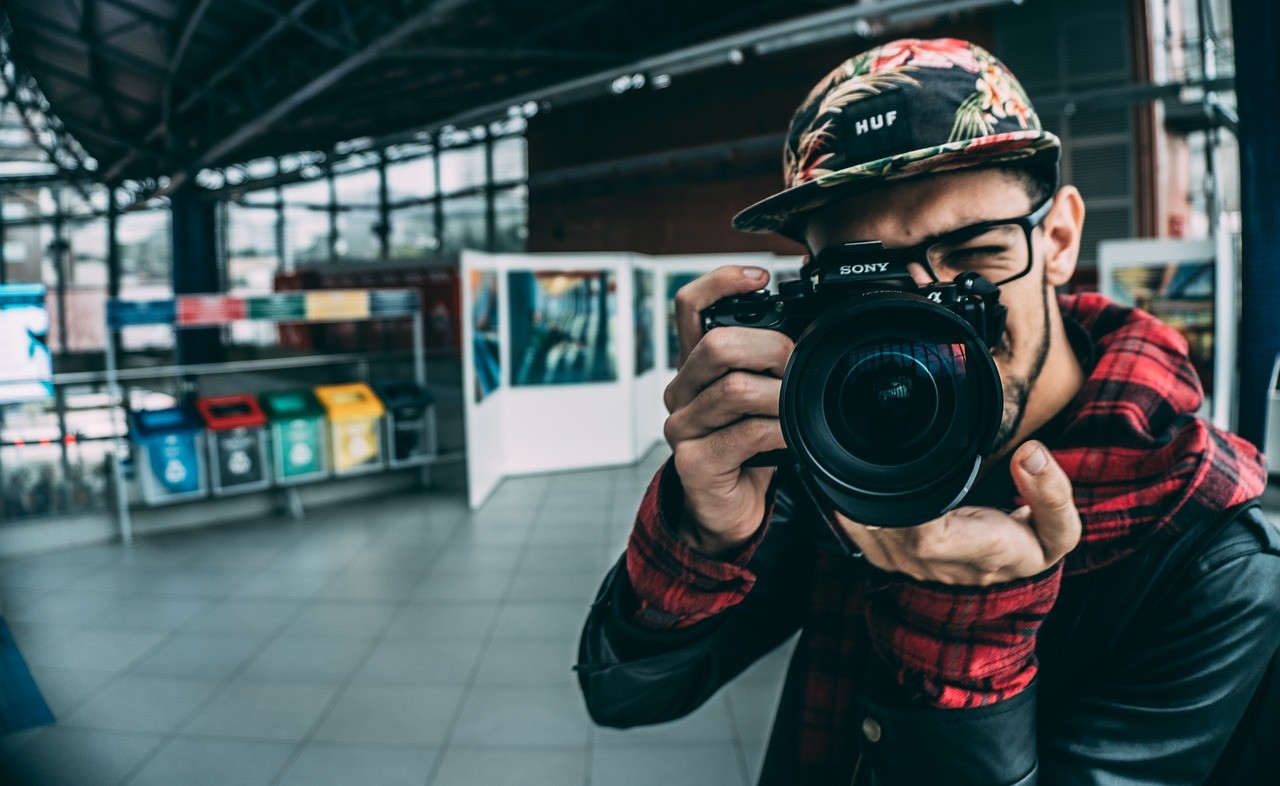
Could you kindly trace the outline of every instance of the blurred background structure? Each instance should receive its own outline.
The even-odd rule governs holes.
[[[41,623],[82,638],[94,620],[33,620],[35,596],[61,592],[63,602],[112,585],[58,583],[79,568],[39,569],[42,552],[114,541],[123,509],[144,535],[230,521],[280,528],[301,526],[276,512],[308,515],[324,543],[407,543],[410,524],[379,512],[352,532],[330,506],[364,498],[395,506],[395,516],[440,515],[417,543],[424,550],[470,542],[489,525],[531,550],[556,543],[501,516],[488,524],[463,510],[468,463],[485,463],[465,415],[500,388],[550,385],[555,390],[669,371],[660,314],[687,266],[655,279],[593,272],[517,272],[466,282],[461,255],[642,254],[663,257],[802,253],[785,239],[733,232],[730,216],[780,187],[780,151],[789,116],[816,80],[848,56],[895,37],[962,37],[987,46],[1022,79],[1046,127],[1064,139],[1063,180],[1081,188],[1088,210],[1080,265],[1069,291],[1099,290],[1150,310],[1184,332],[1210,398],[1203,413],[1280,456],[1280,181],[1274,130],[1280,126],[1280,22],[1273,4],[1257,0],[796,0],[676,2],[445,0],[0,0],[0,288],[42,285],[47,327],[21,336],[48,349],[47,396],[3,396],[25,373],[0,369],[0,585],[34,652],[59,652]],[[394,412],[373,471],[231,495],[204,487],[196,500],[156,508],[143,498],[138,412],[174,410],[199,398],[371,381],[391,413],[397,400],[377,384],[424,381],[399,418],[423,427],[423,454],[396,464]],[[358,548],[344,562],[324,547],[327,577],[381,588],[338,598],[399,603],[386,616],[450,598],[422,592],[428,568],[398,574]],[[54,714],[94,699],[181,631],[169,629],[101,669],[83,661],[44,664],[85,691],[65,688]],[[621,470],[583,480],[614,493],[599,542],[615,552],[638,479]],[[186,545],[168,567],[162,557],[71,560],[68,564],[155,571],[181,565],[269,570],[271,560],[206,564]],[[377,321],[375,300],[321,302],[313,292],[412,291],[414,317]],[[729,707],[727,740],[745,780],[754,769],[755,723]],[[190,718],[184,715],[116,776],[138,781]],[[149,301],[169,317],[113,324],[109,301]],[[293,602],[320,597],[321,584],[271,585]],[[282,558],[304,536],[292,529],[262,553]],[[494,580],[520,587],[514,552]],[[608,561],[595,553],[574,569],[595,578]],[[261,782],[280,782],[299,757],[295,750]],[[478,591],[496,621],[508,597]],[[584,612],[594,581],[570,582]],[[254,308],[279,309],[267,320],[243,320]],[[361,552],[371,577],[348,576]],[[404,761],[435,778],[444,765]],[[199,531],[199,544],[217,544],[217,528]],[[477,365],[469,379],[463,357],[475,347]],[[637,430],[639,454],[656,443]],[[230,596],[199,593],[213,607]]]

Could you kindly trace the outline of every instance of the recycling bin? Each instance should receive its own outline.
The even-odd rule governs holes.
[[[132,440],[135,444],[140,488],[144,500],[151,506],[206,496],[208,490],[204,462],[204,425],[198,413],[187,405],[167,409],[135,411],[130,414]]]
[[[272,469],[277,484],[290,485],[327,477],[329,473],[327,441],[327,421],[324,409],[310,389],[264,393],[259,396],[259,402],[267,418],[270,440]]]
[[[218,496],[268,489],[271,482],[268,463],[266,439],[266,418],[255,397],[248,394],[198,398],[196,405],[208,430],[206,442],[209,456],[212,493]]]
[[[381,420],[385,412],[384,405],[371,388],[364,383],[317,386],[314,393],[326,411],[330,425],[330,454],[334,475],[349,475],[380,470],[384,465],[384,457]]]
[[[374,388],[386,408],[384,431],[388,466],[395,468],[423,464],[436,455],[434,398],[431,393],[416,383],[409,381],[388,381],[374,384]]]

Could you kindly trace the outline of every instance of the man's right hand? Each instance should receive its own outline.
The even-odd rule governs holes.
[[[685,494],[685,517],[677,526],[681,537],[692,547],[709,556],[723,555],[748,542],[764,521],[767,488],[775,471],[773,467],[744,468],[741,464],[756,454],[785,447],[778,416],[781,378],[795,342],[777,331],[734,327],[717,328],[704,335],[700,312],[724,297],[758,290],[766,286],[770,274],[759,267],[723,266],[682,287],[674,297],[680,351],[679,370],[663,396],[669,414],[664,429]]]

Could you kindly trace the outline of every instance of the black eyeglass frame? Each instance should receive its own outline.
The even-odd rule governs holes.
[[[991,283],[998,287],[1023,277],[1029,273],[1034,265],[1033,230],[1043,222],[1055,203],[1055,196],[1051,195],[1030,213],[1013,218],[992,220],[962,227],[931,237],[916,245],[898,248],[885,248],[882,253],[891,260],[903,265],[913,262],[921,263],[934,283],[943,283],[929,262],[927,252],[929,248],[957,236],[975,237],[991,229],[1002,226],[1017,226],[1022,229],[1027,242],[1028,260],[1026,268],[1016,274]],[[822,256],[820,252],[811,256],[815,260]]]

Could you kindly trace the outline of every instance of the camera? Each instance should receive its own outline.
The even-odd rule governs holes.
[[[976,272],[964,272],[951,281],[917,286],[908,267],[911,260],[871,240],[827,248],[801,270],[801,279],[781,283],[776,296],[763,290],[720,300],[702,312],[703,328],[747,327],[781,331],[797,343],[782,377],[779,417],[788,449],[759,454],[748,465],[790,465],[818,504],[863,524],[887,527],[911,527],[939,517],[956,506],[972,486],[983,457],[990,451],[1002,417],[1004,392],[989,348],[1000,342],[1008,309],[999,303],[999,288]]]

